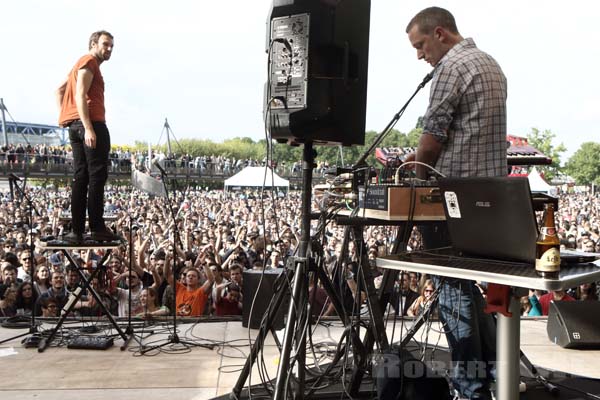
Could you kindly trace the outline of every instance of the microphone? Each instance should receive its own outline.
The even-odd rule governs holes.
[[[151,165],[152,166],[154,166],[165,176],[169,175],[167,173],[161,165],[161,163],[164,159],[164,157],[157,156],[152,160]]]
[[[422,88],[432,79],[434,75],[437,68],[437,66],[436,65],[423,79],[423,80],[419,86]]]
[[[77,299],[77,298],[82,290],[82,288],[81,287],[77,287],[74,291],[69,293],[68,301],[67,302],[61,311],[61,316],[64,316],[71,308],[73,304]]]

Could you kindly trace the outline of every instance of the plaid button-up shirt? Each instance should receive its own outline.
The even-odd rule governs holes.
[[[430,94],[430,103],[424,118],[424,132],[432,135],[444,145],[435,166],[445,176],[462,177],[485,176],[502,176],[507,174],[506,108],[507,88],[506,79],[499,65],[492,57],[478,49],[472,39],[468,38],[453,47],[439,62],[432,83]]]

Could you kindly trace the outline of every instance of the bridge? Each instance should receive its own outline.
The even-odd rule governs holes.
[[[4,157],[0,157],[0,180],[7,180],[10,174],[29,179],[52,180],[70,180],[73,175],[72,160],[61,158],[57,159],[50,158],[47,162],[36,160],[25,154],[22,159],[9,162]],[[165,169],[170,179],[177,179],[209,183],[219,183],[236,174],[240,170],[235,168],[223,169],[221,165],[214,163],[208,163],[201,168],[189,163],[183,166],[165,165]],[[109,180],[117,180],[126,181],[131,179],[131,164],[129,160],[121,159],[110,162],[109,168]],[[279,167],[274,170],[280,176],[290,181],[290,186],[297,187],[302,184],[301,172],[292,173],[289,168]],[[313,180],[316,183],[324,182],[324,177],[315,172]]]

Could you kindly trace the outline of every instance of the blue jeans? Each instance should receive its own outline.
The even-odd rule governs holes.
[[[110,137],[109,132],[104,122],[92,122],[96,135],[96,148],[91,148],[84,144],[85,130],[81,121],[76,119],[69,127],[69,137],[73,152],[74,166],[74,177],[72,187],[71,209],[73,232],[82,235],[85,229],[86,205],[88,214],[90,230],[95,233],[106,229],[103,218],[104,202],[104,186],[108,177],[108,157],[110,149]]]
[[[464,397],[476,399],[479,393],[489,389],[489,383],[495,379],[496,345],[496,337],[495,322],[492,316],[484,312],[485,302],[479,290],[473,281],[449,278],[443,278],[435,276],[433,280],[440,293],[438,304],[440,320],[443,324],[452,359],[452,369],[451,380],[453,385]],[[445,225],[426,226],[421,231],[425,248],[430,249],[449,245],[449,237]]]

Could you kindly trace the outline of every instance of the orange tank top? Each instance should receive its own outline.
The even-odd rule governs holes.
[[[59,126],[65,126],[70,122],[74,120],[80,119],[78,112],[75,98],[78,73],[80,69],[87,68],[93,73],[93,77],[91,85],[86,96],[91,121],[98,122],[105,122],[104,93],[104,81],[96,58],[88,54],[79,59],[69,74],[61,108],[59,119]]]

